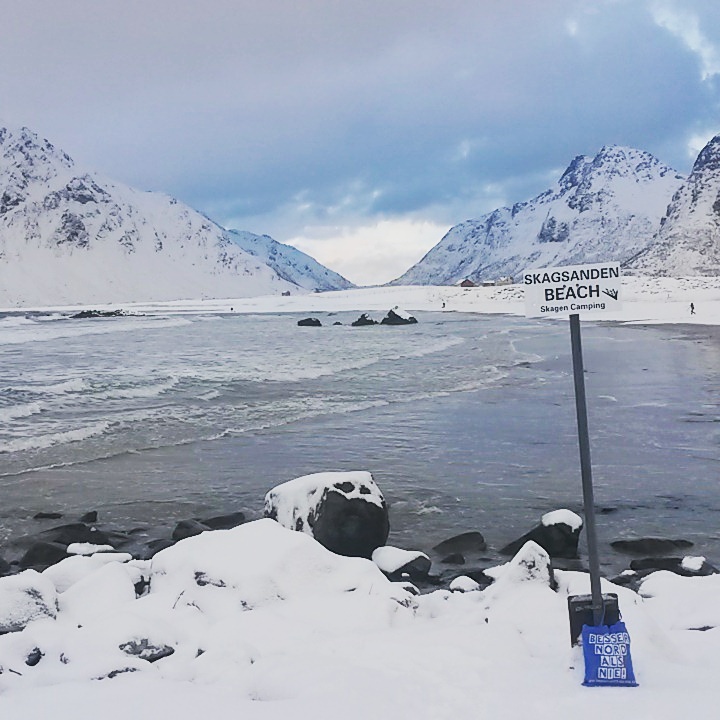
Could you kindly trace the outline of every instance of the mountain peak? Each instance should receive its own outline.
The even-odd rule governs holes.
[[[720,135],[716,135],[706,144],[699,154],[693,166],[692,174],[708,172],[712,172],[720,170]]]

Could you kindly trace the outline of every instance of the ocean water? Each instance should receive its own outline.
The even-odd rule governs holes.
[[[320,314],[323,328],[298,328],[296,314],[147,316],[79,320],[57,314],[0,316],[0,542],[48,526],[31,518],[39,510],[59,510],[69,519],[96,508],[104,525],[127,529],[243,509],[252,517],[261,516],[264,494],[275,485],[308,472],[369,469],[390,502],[392,544],[426,550],[449,535],[479,529],[489,542],[488,557],[534,525],[543,513],[563,506],[582,512],[568,323],[456,314],[419,314],[417,326],[352,328],[349,323],[358,313]],[[610,540],[649,535],[685,538],[697,543],[693,552],[720,564],[720,340],[713,329],[582,324],[593,465],[602,564],[608,573],[626,566],[628,560],[609,549]]]

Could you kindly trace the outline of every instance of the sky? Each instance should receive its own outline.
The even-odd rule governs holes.
[[[435,245],[452,225],[536,195],[552,186],[575,155],[593,155],[604,145],[626,145],[646,150],[681,172],[688,172],[704,143],[720,131],[720,4],[715,0],[313,0],[151,0],[0,0],[0,124],[28,127],[66,151],[80,165],[139,188],[169,193],[227,227],[267,235],[296,246],[357,284],[384,283],[400,275]]]

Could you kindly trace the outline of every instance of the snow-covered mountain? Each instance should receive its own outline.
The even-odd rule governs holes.
[[[466,278],[476,281],[520,274],[526,268],[588,263],[613,260],[623,262],[636,255],[650,243],[671,198],[683,181],[683,177],[648,153],[627,147],[605,146],[595,157],[579,156],[572,161],[555,186],[529,201],[498,209],[476,220],[470,220],[455,226],[416,264],[391,284],[454,284]]]
[[[720,135],[713,138],[701,151],[687,180],[674,195],[652,244],[629,262],[630,267],[645,274],[672,276],[720,275]]]
[[[15,131],[0,127],[0,307],[39,305],[75,304],[210,297],[242,297],[290,292],[349,288],[351,283],[300,251],[263,236],[227,231],[200,213],[164,194],[139,191],[77,167],[68,155],[26,128]]]

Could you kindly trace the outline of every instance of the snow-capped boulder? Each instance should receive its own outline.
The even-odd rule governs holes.
[[[319,319],[313,317],[309,317],[300,320],[296,323],[300,327],[320,327],[323,325]]]
[[[556,583],[550,557],[546,550],[538,544],[530,540],[524,543],[512,559],[504,565],[493,568],[486,569],[484,573],[496,580],[492,587],[525,583],[538,583],[556,589]]]
[[[500,550],[501,554],[514,555],[529,541],[533,541],[546,550],[551,557],[572,559],[577,557],[578,542],[583,523],[582,519],[574,512],[565,509],[562,509],[543,514],[540,524],[518,539],[508,544]]]
[[[477,591],[481,589],[481,585],[468,576],[463,575],[456,578],[451,581],[449,588],[452,592],[461,592],[461,593]]]
[[[34,570],[26,570],[18,574],[0,578],[0,634],[18,631],[27,626],[32,621],[43,618],[55,618],[57,614],[57,593],[54,585],[50,580]]]
[[[431,567],[431,562],[428,556],[422,552],[405,550],[391,546],[384,546],[376,549],[372,554],[372,561],[388,576],[392,579],[398,579],[406,576],[412,579],[426,577]]]
[[[351,326],[355,327],[376,325],[378,324],[376,320],[372,319],[367,313],[362,313],[358,318],[358,319],[352,322]]]
[[[387,315],[382,319],[381,324],[386,325],[401,325],[416,324],[417,320],[414,316],[401,309],[396,306],[396,307],[388,311]]]
[[[273,488],[266,496],[264,513],[266,517],[276,520],[284,527],[309,534],[329,550],[342,555],[370,558],[375,549],[384,545],[389,533],[389,521],[387,505],[381,492],[369,472],[363,471],[348,472],[323,472],[300,477]]]

